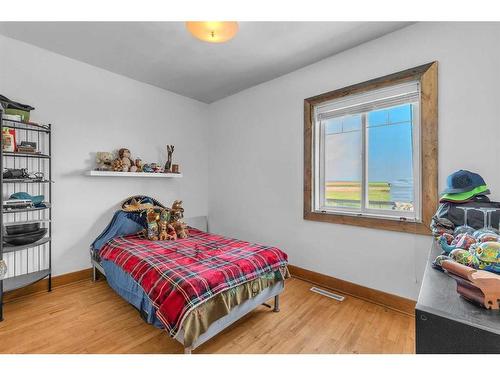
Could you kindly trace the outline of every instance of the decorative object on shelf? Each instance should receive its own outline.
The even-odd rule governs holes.
[[[154,171],[154,170],[151,166],[150,164],[144,164],[143,167],[143,172],[148,173],[153,173]]]
[[[18,145],[17,146],[17,152],[28,153],[38,153],[37,148],[37,144],[36,142],[20,141],[22,142]]]
[[[4,279],[6,275],[8,270],[7,265],[5,261],[6,260],[0,259],[0,280]]]
[[[164,172],[167,173],[171,173],[172,162],[172,158],[174,150],[174,145],[167,145],[167,160],[164,167]]]
[[[122,172],[124,171],[124,167],[123,163],[121,159],[114,159],[112,163],[112,167],[113,171],[118,172]]]
[[[15,129],[4,127],[2,130],[2,143],[3,151],[14,152],[16,151],[16,136]]]
[[[93,170],[85,172],[85,175],[93,177],[117,177],[140,178],[168,178],[166,179],[175,178],[181,178],[184,176],[180,173],[152,173],[153,171],[151,169],[151,173],[137,172],[108,171],[102,171]]]
[[[179,164],[173,164],[172,167],[172,171],[170,172],[175,173],[180,173],[180,171]]]
[[[140,158],[136,158],[134,163],[137,169],[136,172],[142,172],[143,170],[143,166],[142,159]]]
[[[114,158],[112,153],[110,152],[97,152],[96,155],[97,170],[106,171],[112,170],[112,163]]]
[[[118,156],[121,161],[122,161],[123,167],[123,171],[126,172],[130,171],[130,167],[135,164],[134,163],[133,159],[132,161],[130,150],[126,148],[120,148],[118,152]]]

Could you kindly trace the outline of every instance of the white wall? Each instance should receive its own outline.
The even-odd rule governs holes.
[[[120,200],[135,194],[148,194],[167,204],[178,198],[184,199],[187,216],[207,215],[207,159],[208,145],[206,139],[208,127],[206,119],[207,105],[23,43],[0,36],[0,93],[19,101],[31,104],[36,107],[31,119],[53,123],[53,218],[53,270],[56,275],[90,267],[88,246],[109,221]],[[93,167],[95,151],[111,151],[123,147],[130,148],[133,157],[140,156],[145,161],[158,161],[165,162],[166,144],[175,144],[174,163],[180,163],[184,177],[180,179],[93,178],[84,176],[84,172]]]
[[[341,225],[306,221],[302,219],[303,195],[303,99],[315,95],[433,61],[439,60],[439,173],[441,190],[446,176],[453,171],[462,168],[479,172],[490,186],[493,193],[492,198],[500,199],[499,149],[500,129],[498,117],[500,51],[498,47],[500,24],[454,23],[419,23],[357,47],[322,61],[219,101],[210,106],[209,217],[210,230],[239,238],[276,245],[288,252],[292,264],[373,288],[416,299],[423,268],[431,241],[430,237]]]

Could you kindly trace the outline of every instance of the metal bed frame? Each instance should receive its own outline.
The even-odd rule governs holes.
[[[184,354],[191,354],[193,350],[212,338],[225,329],[261,305],[271,308],[271,306],[265,302],[274,297],[274,306],[272,311],[276,313],[280,311],[280,300],[279,298],[284,289],[284,279],[274,285],[265,289],[254,297],[242,303],[231,310],[229,314],[215,321],[211,324],[206,332],[199,336],[191,346],[187,347],[185,346],[183,338],[183,330],[180,331],[174,338],[184,346]],[[105,272],[98,258],[94,252],[90,249],[92,266],[92,279],[95,283],[99,278],[99,273],[105,276]]]

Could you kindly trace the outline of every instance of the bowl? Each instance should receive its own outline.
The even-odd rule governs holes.
[[[47,228],[41,228],[34,232],[29,233],[25,233],[14,235],[4,235],[3,239],[5,243],[14,246],[20,246],[30,244],[35,242],[39,240],[44,237],[48,230]]]
[[[37,231],[40,229],[40,224],[39,222],[35,222],[33,223],[26,223],[22,224],[10,225],[5,226],[5,228],[7,235],[29,234],[29,233]]]

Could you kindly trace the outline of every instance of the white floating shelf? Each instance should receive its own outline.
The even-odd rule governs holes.
[[[133,177],[156,178],[181,178],[183,175],[180,173],[158,173],[136,172],[123,172],[105,171],[91,170],[86,173],[87,176],[98,177]]]

